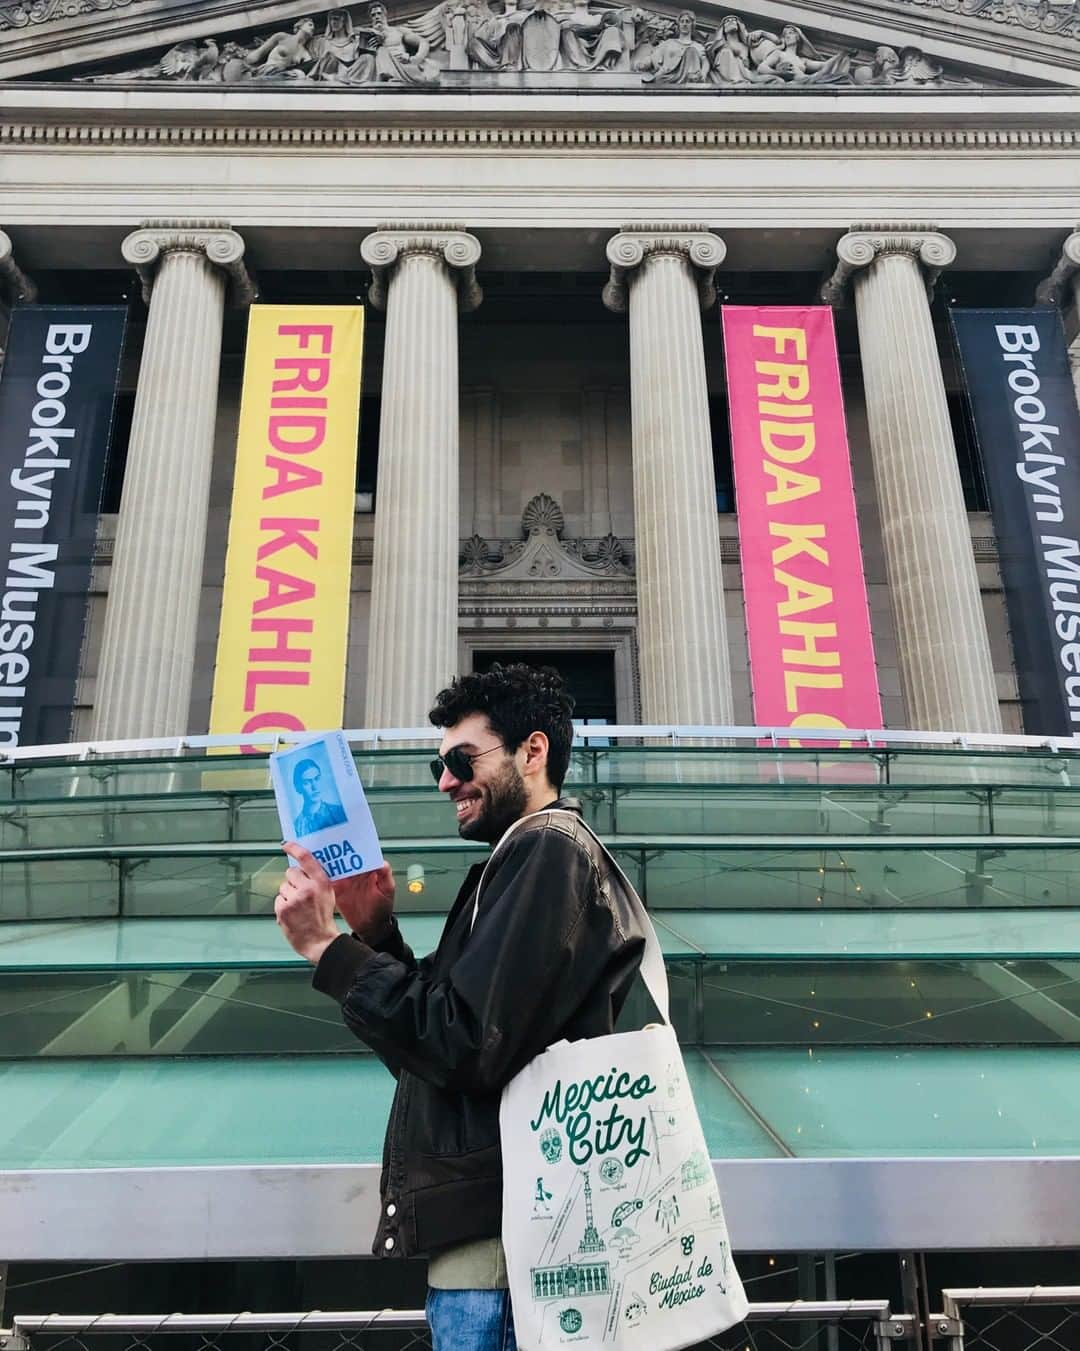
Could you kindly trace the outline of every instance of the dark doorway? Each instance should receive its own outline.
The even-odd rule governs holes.
[[[579,721],[616,723],[614,655],[612,651],[596,651],[580,650],[558,651],[480,650],[473,653],[473,670],[480,672],[489,669],[494,662],[502,663],[521,662],[531,665],[549,665],[559,670],[575,700],[574,719]]]

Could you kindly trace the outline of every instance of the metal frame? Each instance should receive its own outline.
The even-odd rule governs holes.
[[[587,741],[631,739],[667,742],[673,746],[710,741],[727,748],[744,742],[751,748],[761,748],[763,742],[781,749],[796,737],[799,743],[822,742],[834,747],[839,733],[835,729],[764,726],[666,724],[575,725],[575,736]],[[275,732],[272,737],[243,733],[116,740],[14,747],[0,753],[0,763],[16,763],[44,759],[86,760],[98,756],[138,755],[156,752],[175,756],[191,750],[238,747],[247,744],[272,747],[306,740],[316,734],[315,729],[298,732]],[[1052,737],[1011,734],[880,729],[844,729],[844,742],[855,748],[886,749],[919,746],[937,746],[955,749],[1038,749],[1053,752],[1080,752],[1080,737]],[[438,742],[442,733],[430,726],[418,728],[348,729],[344,733],[350,744],[374,747],[403,742]]]
[[[965,1351],[965,1330],[962,1315],[964,1307],[989,1307],[1012,1308],[1076,1305],[1080,1312],[1080,1285],[1067,1286],[999,1287],[955,1288],[942,1290],[942,1312],[931,1314],[929,1318],[929,1335],[933,1343],[946,1342],[948,1351]]]
[[[128,1335],[144,1346],[147,1338],[155,1334],[187,1332],[209,1336],[238,1332],[292,1333],[306,1331],[370,1331],[375,1330],[420,1331],[428,1327],[422,1310],[386,1310],[377,1311],[212,1315],[56,1315],[16,1317],[10,1330],[0,1329],[0,1351],[32,1351],[33,1336]],[[882,1351],[914,1338],[917,1330],[913,1316],[893,1313],[888,1300],[800,1301],[751,1303],[746,1323],[812,1321],[831,1323],[846,1321],[873,1322],[876,1346]]]
[[[251,1164],[244,1165],[0,1170],[0,1261],[227,1260],[291,1257],[353,1257],[366,1254],[380,1214],[378,1164]],[[1031,1248],[1080,1247],[1080,1158],[1068,1157],[770,1158],[713,1161],[736,1251],[910,1251]]]

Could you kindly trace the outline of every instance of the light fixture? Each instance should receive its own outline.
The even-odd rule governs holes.
[[[422,864],[410,864],[407,870],[407,890],[413,894],[421,894],[425,888],[425,870]]]

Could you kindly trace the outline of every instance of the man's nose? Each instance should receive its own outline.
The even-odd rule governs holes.
[[[444,766],[443,770],[438,782],[438,791],[445,793],[451,791],[462,782],[454,776],[448,768]]]

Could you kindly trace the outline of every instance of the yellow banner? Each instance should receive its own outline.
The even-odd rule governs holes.
[[[210,724],[210,733],[322,730],[342,725],[352,554],[357,439],[361,376],[363,309],[358,306],[256,306],[250,312],[223,598]]]

